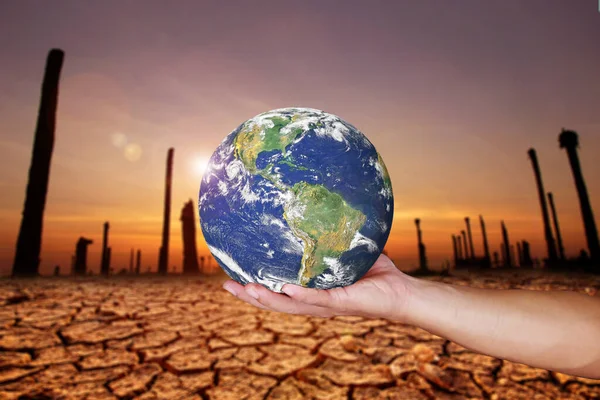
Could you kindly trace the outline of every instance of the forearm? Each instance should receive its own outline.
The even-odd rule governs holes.
[[[573,292],[481,289],[440,283],[411,278],[408,314],[403,317],[406,322],[420,327],[440,336],[447,338],[465,347],[484,354],[545,369],[594,378],[600,378],[600,299]]]

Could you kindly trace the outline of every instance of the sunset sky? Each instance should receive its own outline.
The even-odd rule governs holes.
[[[566,153],[557,146],[562,126],[580,133],[580,159],[597,222],[600,215],[600,18],[597,0],[458,1],[175,1],[42,1],[14,0],[0,3],[0,274],[10,273],[23,203],[44,65],[48,50],[56,46],[66,51],[60,86],[56,135],[44,225],[41,273],[49,273],[57,263],[66,273],[79,236],[92,238],[87,265],[98,272],[103,221],[111,223],[112,266],[117,270],[128,265],[130,248],[142,248],[142,267],[156,269],[160,242],[166,151],[175,147],[170,265],[181,269],[181,208],[188,199],[196,201],[204,163],[224,137],[245,120],[267,110],[291,106],[318,108],[337,115],[359,128],[380,151],[392,178],[395,201],[395,216],[388,247],[390,255],[407,269],[418,262],[414,218],[419,216],[430,262],[435,266],[452,256],[451,234],[462,230],[467,214],[472,220],[476,254],[483,254],[477,215],[485,216],[492,251],[500,249],[500,220],[505,219],[511,241],[530,240],[534,257],[545,256],[541,215],[528,149],[536,148],[546,190],[554,193],[567,255],[574,256],[585,244],[579,205]],[[199,253],[208,254],[202,235],[198,236]]]

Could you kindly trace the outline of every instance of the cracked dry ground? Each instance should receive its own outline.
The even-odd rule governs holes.
[[[0,280],[0,399],[324,399],[583,399],[600,398],[600,381],[579,378],[528,367],[471,352],[458,345],[419,329],[381,319],[342,317],[326,319],[266,312],[245,304],[222,290],[219,281],[167,278],[69,280],[48,278],[32,281]],[[502,278],[492,276],[428,278],[473,286],[503,288],[519,287],[537,290],[558,289],[576,290],[592,295],[600,288],[600,278],[504,274]]]

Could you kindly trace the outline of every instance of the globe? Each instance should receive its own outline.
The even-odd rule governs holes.
[[[210,158],[200,185],[199,206],[200,225],[209,250],[221,268],[234,280],[244,285],[254,281],[278,293],[286,283],[321,289],[348,286],[364,276],[379,256],[388,238],[392,222],[394,205],[391,181],[383,160],[367,137],[351,124],[332,114],[309,108],[282,108],[262,113],[241,124],[224,139]]]

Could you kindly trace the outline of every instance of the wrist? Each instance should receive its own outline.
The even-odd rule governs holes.
[[[400,316],[401,322],[428,330],[435,330],[436,325],[443,323],[442,319],[453,315],[452,308],[454,304],[453,292],[455,292],[455,288],[451,285],[426,280],[408,276],[406,287],[407,287],[406,301],[404,309]]]
[[[422,299],[419,299],[423,290],[422,280],[403,273],[402,274],[400,282],[397,286],[397,289],[393,301],[395,305],[390,319],[397,322],[413,325],[415,324],[417,314],[419,313],[418,308],[421,308]]]

